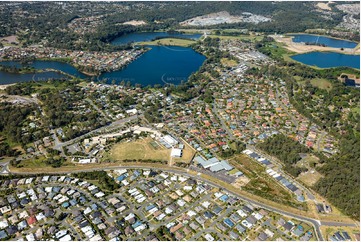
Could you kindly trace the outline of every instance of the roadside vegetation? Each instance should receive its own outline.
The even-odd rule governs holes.
[[[259,73],[267,73],[273,78],[285,80],[290,101],[295,108],[302,114],[318,125],[324,128],[331,134],[339,139],[339,151],[330,158],[318,155],[322,166],[316,167],[323,177],[312,187],[318,192],[329,200],[333,205],[338,207],[343,213],[356,219],[359,218],[360,193],[359,186],[354,186],[360,182],[359,170],[360,166],[359,158],[360,150],[360,118],[354,110],[359,109],[359,100],[360,90],[346,86],[337,79],[343,73],[354,75],[359,78],[359,71],[351,68],[343,68],[317,69],[297,63],[288,61],[282,56],[288,53],[284,50],[278,52],[272,49],[279,49],[279,47],[272,47],[273,43],[271,39],[265,39],[257,45],[260,51],[278,60],[278,66],[260,68]],[[271,147],[264,147],[277,157],[280,157],[283,162],[287,163],[288,158],[282,156],[283,150],[269,150],[272,146],[272,142],[267,142]],[[332,89],[326,88],[322,85],[312,85],[314,79],[323,79],[328,81],[332,85]],[[305,80],[305,83],[299,84],[299,80]],[[266,51],[271,49],[271,53]],[[346,116],[344,112],[348,113]]]
[[[296,201],[292,194],[279,184],[267,174],[264,167],[248,158],[243,155],[235,156],[231,164],[244,173],[246,177],[251,180],[244,186],[241,188],[244,190],[255,195],[268,199],[275,202],[303,210],[307,208],[303,204]]]

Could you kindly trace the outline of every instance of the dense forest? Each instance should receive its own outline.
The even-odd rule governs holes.
[[[59,48],[90,50],[105,50],[112,51],[127,48],[131,46],[114,46],[108,43],[118,36],[137,31],[149,31],[178,28],[180,22],[197,16],[223,11],[227,11],[233,15],[241,15],[244,11],[269,17],[273,21],[256,24],[249,23],[223,24],[205,27],[207,28],[246,28],[252,31],[257,31],[269,33],[301,32],[307,29],[315,29],[322,28],[329,29],[334,27],[341,21],[344,14],[333,6],[333,15],[326,17],[319,13],[313,2],[149,2],[145,3],[141,2],[107,2],[97,3],[93,2],[53,3],[38,2],[25,3],[0,5],[0,36],[5,36],[18,34],[19,40],[26,45],[41,43],[46,46],[51,46]],[[85,28],[92,29],[83,33],[74,32],[69,26],[72,21],[88,17],[96,17],[91,23],[95,26],[84,25]],[[147,25],[134,26],[122,23],[134,19],[147,22]]]
[[[283,162],[285,166],[284,170],[292,175],[292,176],[296,177],[302,172],[306,170],[304,168],[296,167],[295,165],[301,158],[300,153],[308,153],[309,149],[305,146],[294,140],[282,134],[277,135],[269,138],[265,140],[265,142],[258,144],[257,147],[265,151],[269,154],[276,157]]]
[[[112,178],[107,175],[107,172],[103,171],[94,171],[92,172],[86,172],[76,173],[72,176],[82,179],[89,180],[96,180],[102,190],[113,191],[119,188],[120,187]]]
[[[0,103],[0,133],[10,141],[24,145],[34,140],[34,135],[30,133],[25,133],[22,131],[23,123],[26,118],[30,114],[35,110],[35,107],[31,105],[21,106],[16,106],[9,103]],[[3,143],[2,147],[5,151],[9,149],[6,149],[7,145]],[[9,152],[11,151],[6,151]]]

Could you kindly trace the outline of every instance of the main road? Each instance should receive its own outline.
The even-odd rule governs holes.
[[[100,168],[85,168],[81,170],[64,172],[48,172],[48,174],[63,174],[83,172],[87,172],[99,170],[129,169],[151,169],[164,171],[165,170],[174,173],[186,176],[202,181],[211,185],[218,188],[225,190],[229,193],[241,199],[257,206],[262,207],[268,210],[303,221],[311,223],[316,231],[316,235],[318,240],[324,240],[324,239],[320,230],[320,225],[331,226],[348,226],[355,227],[355,224],[336,222],[322,222],[318,220],[306,217],[289,212],[258,202],[246,197],[231,191],[224,187],[216,183],[204,178],[200,176],[201,173],[196,174],[198,175],[189,174],[187,170],[181,168],[175,169],[169,166],[165,166],[161,168],[157,168],[147,164],[142,165],[132,166],[129,165]],[[35,172],[13,172],[9,170],[10,173],[17,174],[38,174]]]

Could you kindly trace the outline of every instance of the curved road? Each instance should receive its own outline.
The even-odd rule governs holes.
[[[316,231],[316,235],[318,240],[324,240],[324,239],[320,230],[320,225],[331,226],[348,226],[355,227],[355,224],[344,223],[336,222],[322,222],[318,220],[298,215],[278,209],[271,206],[260,203],[248,198],[235,193],[213,182],[201,177],[198,175],[192,175],[185,171],[175,169],[170,167],[158,168],[145,165],[140,166],[118,166],[106,168],[94,168],[90,169],[84,168],[83,170],[64,172],[47,172],[47,174],[66,174],[71,173],[86,172],[98,170],[103,170],[126,169],[145,169],[164,170],[178,174],[190,177],[210,184],[215,187],[220,188],[237,197],[241,198],[241,199],[250,203],[274,212],[291,217],[293,217],[299,220],[311,223]],[[12,172],[8,169],[10,173],[17,174],[39,174],[35,172]]]

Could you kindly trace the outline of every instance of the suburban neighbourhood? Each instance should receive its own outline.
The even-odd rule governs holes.
[[[360,83],[359,2],[299,2],[295,1],[257,2],[166,2],[44,2],[0,2],[0,240],[15,241],[234,241],[360,241],[359,205]]]

